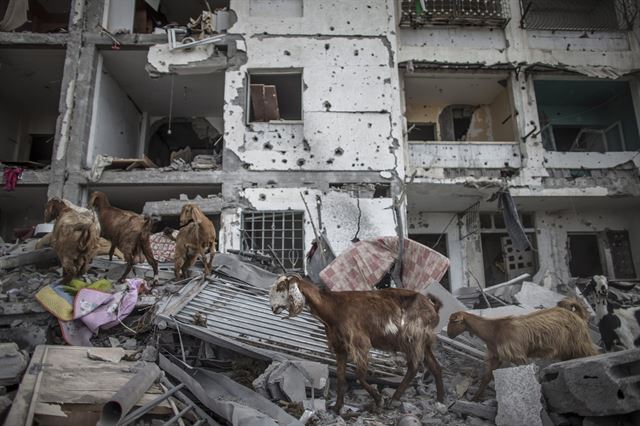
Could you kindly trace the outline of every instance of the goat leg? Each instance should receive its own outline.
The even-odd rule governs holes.
[[[485,369],[483,377],[481,381],[478,389],[475,395],[472,400],[475,401],[479,401],[483,394],[488,384],[492,378],[492,374],[495,369],[499,367],[500,362],[497,356],[491,356],[486,359],[485,365]]]
[[[390,408],[393,401],[401,399],[400,398],[416,375],[418,371],[418,365],[414,360],[408,363],[407,371],[402,381],[394,393],[391,399],[386,402],[386,408]]]
[[[374,387],[369,384],[366,380],[367,364],[362,364],[358,365],[356,370],[357,378],[362,387],[369,393],[374,400],[377,407],[380,407],[382,403],[382,398],[380,394]]]
[[[444,400],[444,389],[441,369],[430,347],[427,347],[425,351],[425,362],[429,370],[435,379],[437,395],[436,396],[437,401],[442,403]]]
[[[142,242],[141,247],[143,253],[147,261],[152,267],[154,274],[153,285],[157,285],[159,282],[159,277],[158,264],[153,255],[150,244],[149,238],[144,238]]]
[[[133,268],[134,261],[133,256],[134,255],[128,254],[130,255],[125,255],[126,259],[127,265],[123,274],[118,281],[120,283],[124,282],[126,278],[129,274]]]
[[[337,371],[336,369],[337,383],[337,395],[336,402],[333,409],[338,415],[344,404],[344,394],[346,390],[346,373],[347,355],[343,353],[336,353]]]
[[[109,261],[111,261],[113,260],[113,256],[115,252],[116,245],[115,247],[115,245],[112,241],[111,246],[109,252]]]

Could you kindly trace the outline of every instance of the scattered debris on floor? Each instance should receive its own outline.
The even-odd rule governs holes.
[[[428,372],[418,375],[398,402],[390,400],[406,369],[404,355],[372,349],[367,378],[390,406],[376,407],[367,391],[358,384],[353,364],[347,364],[348,388],[341,413],[331,410],[336,398],[336,361],[327,344],[324,327],[307,309],[285,322],[271,311],[269,291],[281,271],[270,254],[243,251],[214,254],[212,276],[203,277],[203,263],[198,261],[185,279],[176,279],[173,270],[175,243],[170,233],[160,232],[149,236],[154,259],[158,260],[158,284],[152,285],[154,274],[149,263],[136,263],[124,284],[115,283],[127,266],[123,260],[99,251],[84,276],[64,284],[56,252],[33,238],[0,247],[0,337],[0,387],[0,417],[8,424],[120,424],[345,425],[385,424],[402,425],[499,425],[598,424],[602,420],[632,424],[640,407],[640,350],[634,349],[560,362],[532,359],[522,366],[500,368],[494,372],[495,385],[487,388],[482,401],[469,401],[478,390],[486,348],[481,338],[465,333],[450,339],[445,332],[451,315],[462,310],[487,318],[521,315],[552,307],[569,295],[595,308],[598,296],[586,281],[555,288],[569,290],[562,294],[534,283],[527,274],[488,289],[472,289],[453,295],[437,282],[447,268],[448,260],[412,241],[404,240],[406,259],[422,256],[434,267],[429,274],[412,266],[404,267],[404,279],[419,292],[437,297],[441,303],[434,354],[442,368],[445,391],[444,403],[437,402],[435,381]],[[349,289],[358,281],[373,289],[392,271],[397,239],[363,240],[344,256],[322,260],[314,274],[322,278],[322,286]],[[635,287],[613,282],[609,288],[609,300],[622,306],[632,306],[640,301]],[[179,210],[186,201],[218,204],[218,200],[176,200],[174,204],[148,207]],[[380,252],[378,265],[362,263],[374,248]],[[602,342],[592,315],[590,329],[596,342]],[[336,273],[357,265],[347,278]]]

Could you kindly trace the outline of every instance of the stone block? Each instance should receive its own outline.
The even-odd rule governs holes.
[[[543,409],[541,389],[537,379],[537,367],[533,364],[528,365],[494,370],[495,389],[498,406],[495,422],[499,426],[544,426],[540,415]]]
[[[541,381],[543,392],[550,410],[560,413],[573,413],[583,416],[605,416],[630,413],[640,409],[640,349],[632,349],[624,351],[604,354],[552,364],[543,370]]]

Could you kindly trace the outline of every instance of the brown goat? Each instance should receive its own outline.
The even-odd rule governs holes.
[[[337,399],[334,409],[339,412],[343,405],[346,382],[345,376],[347,360],[352,359],[356,365],[356,375],[361,385],[372,397],[377,405],[381,405],[382,397],[366,380],[370,348],[405,353],[408,367],[406,374],[389,402],[399,399],[417,373],[423,361],[435,378],[438,401],[443,402],[444,392],[440,367],[431,349],[436,339],[433,329],[438,324],[438,311],[442,305],[433,295],[428,297],[414,291],[403,289],[386,289],[374,291],[354,291],[334,292],[319,289],[298,275],[292,274],[279,277],[270,290],[270,304],[275,315],[287,309],[290,317],[298,315],[306,304],[310,307],[311,313],[324,324],[329,349],[336,355],[337,367]]]
[[[196,204],[185,204],[182,208],[180,216],[180,229],[176,238],[175,259],[175,274],[178,280],[188,275],[188,268],[192,266],[198,257],[202,257],[205,277],[211,273],[216,241],[216,232],[213,224]],[[206,254],[207,250],[211,254],[207,262]]]
[[[97,252],[100,237],[99,224],[96,218],[83,214],[69,206],[66,201],[58,198],[52,198],[45,204],[44,222],[56,221],[50,238],[50,242],[62,265],[63,271],[63,284],[71,281],[74,277],[78,277],[86,273]]]
[[[547,358],[565,360],[589,356],[598,354],[597,346],[592,341],[585,321],[569,310],[561,307],[554,307],[524,315],[490,319],[462,311],[454,313],[450,316],[447,331],[448,337],[453,338],[466,331],[477,336],[485,342],[487,349],[484,374],[474,400],[479,400],[492,377],[492,372],[503,363],[510,362],[520,365],[526,364],[529,357]]]
[[[142,252],[154,271],[154,284],[158,282],[158,265],[153,256],[149,239],[151,232],[151,219],[138,214],[111,206],[106,194],[96,191],[90,195],[89,206],[97,211],[101,226],[103,237],[111,242],[111,249],[109,255],[111,260],[116,247],[123,253],[127,266],[119,282],[123,282],[133,268],[135,255]]]

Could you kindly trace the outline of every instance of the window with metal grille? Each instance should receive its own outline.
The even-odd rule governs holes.
[[[616,30],[623,29],[618,18],[618,11],[621,18],[624,22],[628,7],[638,8],[633,1],[625,0],[521,0],[521,8],[522,12],[521,27],[528,29],[561,30],[592,31],[603,30]]]
[[[401,27],[415,27],[434,25],[459,25],[504,26],[508,22],[509,14],[509,5],[508,0],[406,0],[402,2]]]
[[[272,250],[287,270],[302,270],[304,254],[304,213],[297,211],[275,211],[273,212],[242,212],[242,220],[243,250],[251,250],[260,251],[266,254]]]

